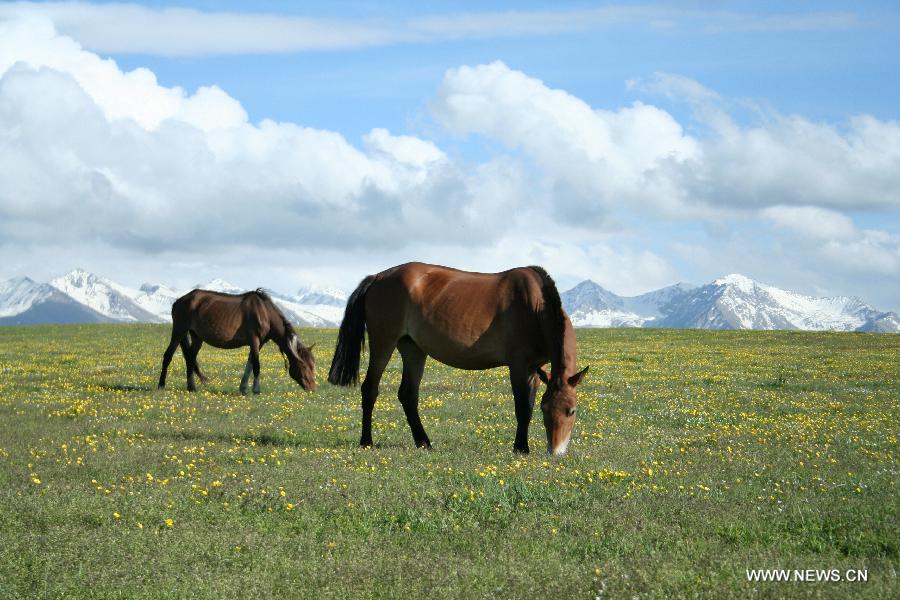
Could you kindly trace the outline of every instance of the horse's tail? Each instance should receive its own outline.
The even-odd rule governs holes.
[[[366,326],[365,321],[365,297],[369,288],[376,279],[375,275],[370,275],[361,282],[351,295],[347,303],[344,316],[339,331],[338,340],[329,373],[328,380],[331,384],[345,386],[358,384],[360,358],[364,344]]]

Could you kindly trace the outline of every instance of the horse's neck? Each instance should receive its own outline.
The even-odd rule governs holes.
[[[284,350],[287,349],[291,332],[284,322],[280,315],[270,315],[269,324],[269,332],[268,337],[278,345],[280,349]]]
[[[566,315],[563,334],[562,351],[558,358],[551,358],[551,372],[552,376],[567,377],[572,374],[570,371],[574,371],[577,359],[576,348],[575,333],[570,321]],[[551,352],[552,357],[558,354],[555,352]]]

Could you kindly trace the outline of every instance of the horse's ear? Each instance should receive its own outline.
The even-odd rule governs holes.
[[[578,385],[583,379],[589,368],[590,367],[585,367],[584,369],[569,377],[568,382],[570,386],[574,387]]]
[[[543,368],[539,367],[535,370],[539,378],[545,385],[549,385],[549,376]]]

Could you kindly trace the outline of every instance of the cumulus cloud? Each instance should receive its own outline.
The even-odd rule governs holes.
[[[547,176],[555,198],[567,209],[563,212],[576,222],[591,222],[590,216],[602,218],[609,209],[627,207],[633,203],[648,204],[662,210],[684,203],[683,195],[663,173],[676,166],[699,158],[700,147],[697,141],[687,136],[672,115],[655,107],[638,102],[618,110],[594,109],[582,100],[563,91],[549,88],[543,82],[496,62],[491,64],[450,70],[446,75],[432,104],[436,116],[451,130],[462,134],[475,133],[501,140],[509,146],[523,150]]]
[[[562,199],[600,214],[613,208],[644,207],[659,215],[695,217],[717,210],[747,210],[779,205],[811,205],[842,209],[863,208],[895,209],[900,206],[900,123],[860,115],[841,126],[812,122],[800,116],[785,116],[769,110],[757,123],[742,125],[725,112],[716,93],[686,78],[659,74],[646,88],[705,107],[696,113],[706,131],[702,136],[690,136],[673,116],[662,109],[639,102],[617,110],[594,108],[579,99],[498,62],[488,65],[455,69],[446,74],[433,105],[435,112],[448,128],[463,134],[474,133],[498,139],[534,159]]]
[[[429,141],[376,129],[365,137],[365,149],[357,148],[338,133],[267,120],[251,125],[241,105],[219,88],[202,88],[194,93],[159,85],[150,70],[124,71],[54,31],[45,21],[0,22],[0,141],[0,231],[7,238],[28,242],[100,239],[115,245],[152,250],[238,244],[297,247],[305,244],[386,247],[417,239],[470,244],[488,244],[512,225],[508,219],[494,218],[522,198],[527,185],[517,163],[502,158],[471,168],[461,168]]]
[[[848,216],[832,210],[815,207],[776,206],[764,209],[760,213],[762,218],[778,227],[797,235],[798,239],[788,241],[796,256],[810,250],[799,245],[806,244],[812,248],[813,256],[824,260],[833,268],[855,273],[874,273],[886,276],[900,275],[900,236],[881,230],[870,229],[860,230]]]

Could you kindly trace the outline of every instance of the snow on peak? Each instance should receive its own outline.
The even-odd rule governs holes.
[[[171,307],[175,300],[182,295],[182,293],[170,287],[163,284],[155,284],[145,283],[140,286],[139,292],[131,298],[138,306],[157,317],[160,321],[171,321]]]
[[[348,296],[344,291],[333,287],[323,286],[313,284],[301,286],[292,300],[300,304],[338,306],[343,307],[346,303]]]
[[[561,294],[563,305],[570,314],[595,311],[621,311],[624,307],[622,298],[590,280],[584,280],[573,288]]]
[[[10,317],[21,313],[47,298],[52,292],[52,288],[44,284],[39,284],[27,277],[18,277],[4,281],[0,281],[0,317]]]
[[[157,284],[145,283],[140,286],[139,291],[148,294],[155,294],[172,295],[176,296],[180,294],[175,289],[163,284]]]
[[[227,281],[221,278],[216,278],[203,285],[194,286],[198,289],[234,294],[244,293],[246,290],[234,285]]]
[[[76,268],[64,275],[50,281],[50,285],[82,304],[105,316],[118,321],[138,322],[154,318],[134,302],[134,298],[139,294],[138,290],[124,286],[80,268]]]
[[[743,275],[734,273],[716,279],[713,283],[715,285],[724,285],[738,288],[741,292],[750,293],[757,287],[764,287],[757,282]]]
[[[63,286],[77,288],[84,288],[95,284],[103,278],[81,268],[75,268],[67,273],[50,281],[50,284],[59,289]]]

